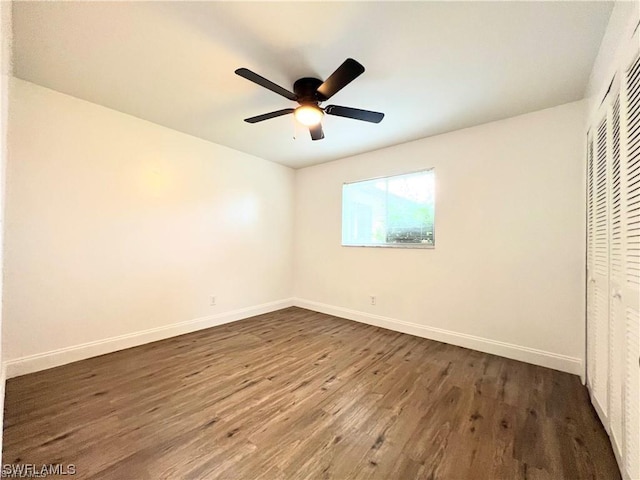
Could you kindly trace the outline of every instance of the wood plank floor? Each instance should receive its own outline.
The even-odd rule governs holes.
[[[606,434],[589,403],[587,392],[575,376],[292,307],[284,310],[9,380],[6,389],[3,463],[74,464],[78,473],[73,478],[116,479],[453,479],[619,479],[619,472]]]

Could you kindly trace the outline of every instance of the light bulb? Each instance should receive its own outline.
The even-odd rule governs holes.
[[[323,113],[321,109],[315,106],[305,105],[299,107],[295,109],[294,115],[297,120],[302,124],[306,126],[313,126],[317,125],[321,121]]]

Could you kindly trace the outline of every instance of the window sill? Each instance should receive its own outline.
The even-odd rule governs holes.
[[[376,245],[366,244],[341,244],[342,247],[354,247],[377,248],[381,248],[404,249],[435,249],[435,245],[425,244],[380,244]]]

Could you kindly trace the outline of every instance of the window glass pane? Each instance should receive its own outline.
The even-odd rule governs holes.
[[[387,245],[410,246],[434,246],[434,170],[420,172],[347,184],[343,185],[343,219],[342,240],[344,245],[383,246]]]
[[[343,193],[343,240],[348,243],[366,244],[375,243],[384,243],[385,239],[384,221],[386,215],[385,196],[380,193],[377,181],[365,181],[356,183],[357,188],[344,188]]]

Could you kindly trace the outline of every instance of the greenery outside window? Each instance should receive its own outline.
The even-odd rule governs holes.
[[[343,184],[342,197],[342,246],[404,247],[415,248],[433,248],[435,244],[434,219],[435,197],[435,174],[433,169],[416,172]]]

